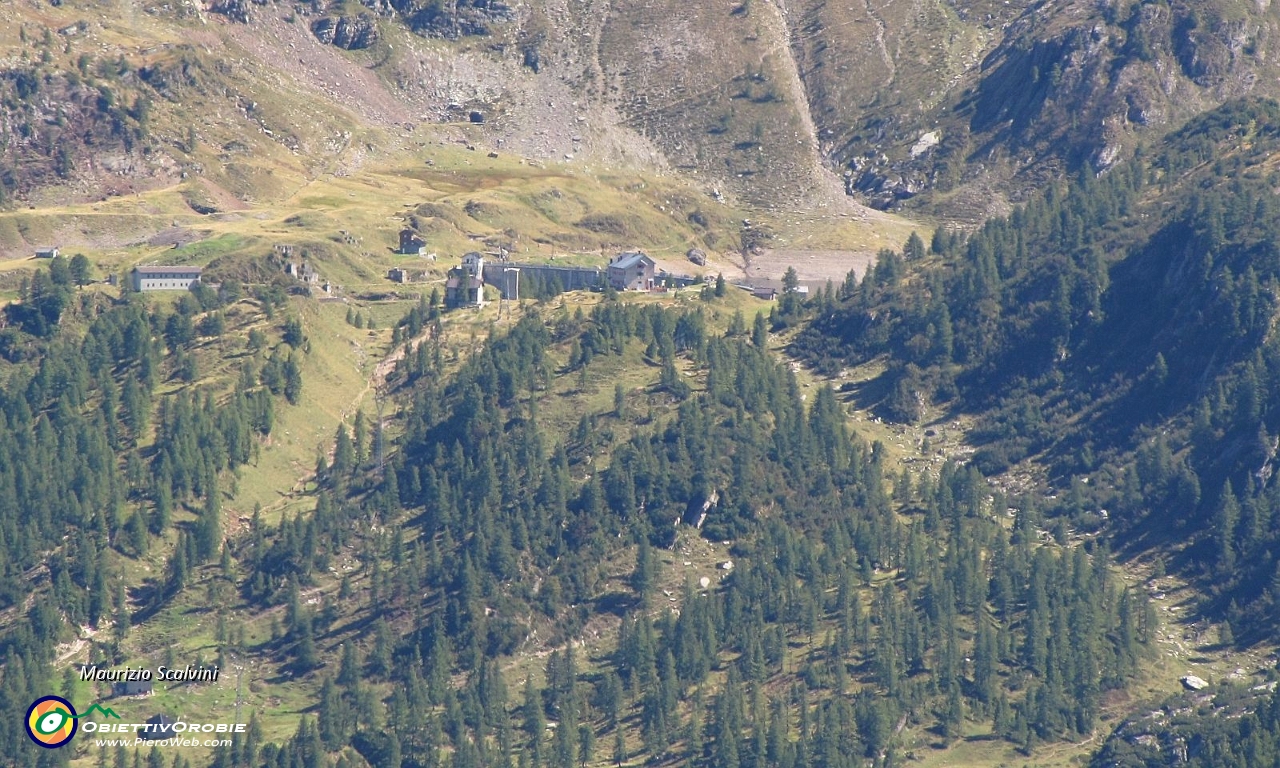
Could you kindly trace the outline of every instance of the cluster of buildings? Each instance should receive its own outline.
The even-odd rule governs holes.
[[[449,270],[445,288],[445,304],[450,308],[483,306],[485,285],[493,285],[503,299],[518,299],[520,275],[547,280],[555,279],[566,290],[599,288],[606,284],[620,291],[652,291],[658,287],[654,260],[640,251],[618,254],[604,270],[592,267],[571,267],[541,264],[526,264],[503,261],[486,264],[484,255],[477,252],[466,253],[459,266]]]
[[[565,290],[598,289],[607,285],[618,291],[654,291],[670,285],[689,285],[695,279],[656,273],[655,261],[642,251],[618,253],[605,268],[543,264],[517,264],[502,258],[495,262],[486,262],[485,254],[474,252],[465,253],[459,265],[448,271],[445,286],[445,304],[449,307],[479,307],[485,304],[485,287],[491,284],[503,299],[518,299],[520,274],[546,282],[554,280]],[[129,273],[130,286],[136,291],[188,290],[201,279],[202,267],[181,265],[167,266],[136,266]],[[315,267],[304,260],[293,261],[293,246],[279,245],[273,247],[277,256],[285,260],[284,273],[304,284],[317,284],[323,281]],[[426,245],[413,230],[406,228],[400,232],[397,252],[434,259],[434,254],[426,254]],[[424,273],[397,266],[388,272],[387,279],[399,283],[409,283],[424,279]],[[35,251],[38,258],[54,258],[59,250],[51,246]],[[326,281],[324,291],[330,290]]]

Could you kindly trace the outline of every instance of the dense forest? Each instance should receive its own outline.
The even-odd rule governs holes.
[[[1258,768],[1275,765],[1280,756],[1280,697],[1274,692],[1275,684],[1251,687],[1224,685],[1212,693],[1190,694],[1172,699],[1156,711],[1133,717],[1118,727],[1090,764],[1095,768],[1161,768],[1165,766],[1184,765],[1193,768]]]
[[[1280,415],[1271,405],[1280,393],[1280,349],[1271,328],[1280,269],[1280,212],[1273,191],[1277,179],[1263,161],[1280,146],[1280,106],[1268,100],[1235,102],[1192,120],[1157,147],[1105,175],[1047,189],[1044,194],[967,236],[939,229],[928,246],[917,236],[900,252],[885,251],[863,281],[852,279],[812,307],[813,322],[800,333],[795,349],[826,370],[883,356],[889,367],[874,391],[884,415],[902,421],[919,420],[927,404],[978,414],[976,467],[998,473],[1028,458],[1049,466],[1063,491],[1053,511],[1081,531],[1099,530],[1107,513],[1121,544],[1138,552],[1155,547],[1175,549],[1173,564],[1201,578],[1210,603],[1242,641],[1272,635],[1277,624],[1278,541],[1271,520],[1278,496],[1273,474]]]
[[[895,765],[904,757],[894,735],[906,724],[926,728],[943,744],[978,729],[1027,748],[1093,731],[1105,692],[1123,687],[1150,645],[1155,618],[1145,599],[1115,579],[1106,545],[1054,543],[1030,498],[1012,505],[973,468],[948,465],[939,478],[884,477],[881,450],[851,434],[833,390],[823,388],[806,404],[793,375],[763,349],[763,316],[752,330],[738,317],[727,335],[710,331],[702,308],[665,309],[607,300],[588,315],[525,318],[448,377],[438,343],[427,340],[400,365],[404,394],[411,402],[398,451],[380,468],[372,448],[381,437],[362,424],[339,432],[332,460],[318,468],[324,487],[315,514],[270,528],[259,522],[231,550],[250,569],[241,586],[249,599],[286,607],[287,624],[269,651],[322,682],[315,712],[286,744],[243,738],[216,756],[217,766],[371,765],[384,766],[574,766],[591,762],[811,766]],[[539,425],[554,380],[609,357],[638,352],[661,373],[642,409],[620,392],[612,411],[585,414],[567,439],[555,439]],[[656,553],[686,536],[733,541],[734,570],[714,587],[686,581],[673,611],[659,589],[664,580]],[[303,606],[297,597],[343,551],[359,551],[368,583],[344,576],[340,595],[365,631],[341,645],[340,663],[323,663],[316,644],[332,638],[335,605]],[[546,663],[517,678],[504,675],[505,659],[528,646],[536,632],[551,633]],[[603,649],[575,645],[588,623],[604,613],[619,627]],[[425,308],[404,321],[421,327]]]
[[[245,336],[251,352],[229,392],[214,384],[192,386],[199,379],[196,346],[226,334],[225,310],[237,302],[271,311],[281,298],[269,293],[253,300],[241,296],[241,288],[225,282],[217,291],[202,286],[167,309],[149,306],[140,296],[128,293],[116,300],[77,289],[86,281],[83,262],[57,257],[22,289],[22,300],[6,306],[7,328],[0,332],[4,385],[0,398],[0,608],[7,617],[0,648],[4,671],[0,686],[0,741],[19,750],[20,765],[60,765],[68,755],[33,747],[22,732],[23,713],[35,697],[52,689],[54,646],[73,637],[73,628],[111,622],[111,638],[99,637],[98,650],[109,664],[130,627],[181,589],[193,567],[217,559],[224,548],[218,484],[220,475],[249,461],[273,426],[274,394],[295,395],[301,377],[288,345],[280,344],[267,356],[268,335],[256,328]],[[138,588],[151,595],[149,609],[131,615],[120,574],[120,559],[135,558],[176,537],[167,575]]]
[[[87,264],[59,258],[24,285],[0,332],[0,607],[8,618],[0,644],[0,731],[25,765],[65,765],[71,753],[28,746],[18,723],[35,694],[58,689],[53,650],[81,625],[112,625],[93,642],[93,660],[117,662],[129,632],[199,585],[216,617],[218,653],[271,661],[305,698],[294,735],[267,737],[259,717],[209,760],[216,768],[572,768],[589,764],[812,768],[904,765],[918,749],[975,738],[1004,742],[1028,757],[1042,744],[1090,738],[1154,652],[1159,619],[1143,588],[1121,576],[1114,555],[1157,554],[1204,586],[1206,610],[1226,618],[1226,643],[1250,643],[1274,633],[1280,592],[1273,469],[1280,432],[1280,350],[1270,332],[1279,267],[1280,215],[1262,159],[1280,145],[1280,105],[1247,100],[1206,115],[1105,176],[1060,185],[967,235],[943,230],[882,253],[873,269],[805,299],[785,291],[771,314],[720,321],[725,285],[660,304],[608,294],[572,313],[553,284],[460,356],[435,299],[421,299],[391,332],[403,352],[382,394],[399,404],[392,431],[358,411],[316,458],[313,510],[254,516],[228,535],[220,489],[271,434],[279,401],[297,404],[308,334],[278,291],[199,287],[168,306],[81,290]],[[1161,765],[1174,753],[1204,765],[1263,765],[1273,761],[1278,707],[1271,697],[1204,698],[1169,716],[1210,723],[1193,744],[1175,733],[1160,750],[1126,723],[1096,757],[1095,765]],[[920,473],[893,469],[885,449],[850,430],[848,401],[904,423],[960,412],[976,419],[974,460]],[[772,331],[823,373],[884,360],[885,374],[869,384],[804,386],[770,349]],[[1046,467],[1057,494],[1010,495],[987,479],[1030,462]],[[240,352],[237,374],[212,382],[201,376],[209,342],[221,338]],[[183,768],[185,758],[123,750],[97,755],[101,765]],[[154,546],[167,555],[165,569],[127,592],[119,574]],[[705,581],[663,565],[696,545],[718,554]],[[640,370],[644,385],[615,382],[611,408],[591,396],[598,371]],[[269,638],[228,623],[231,609],[274,617]],[[370,329],[374,315],[349,310],[347,323]]]

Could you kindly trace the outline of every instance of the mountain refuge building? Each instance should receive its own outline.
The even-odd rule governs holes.
[[[132,286],[135,291],[178,290],[188,290],[192,285],[200,280],[202,268],[193,266],[140,266],[133,269],[130,274]]]
[[[607,267],[607,278],[611,286],[617,290],[649,291],[653,289],[655,284],[655,262],[645,254],[639,251],[619,254]]]
[[[425,255],[425,243],[417,234],[413,229],[405,228],[400,231],[398,253],[408,255]]]

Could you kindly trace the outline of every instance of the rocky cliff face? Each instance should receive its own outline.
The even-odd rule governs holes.
[[[378,41],[378,32],[373,18],[366,13],[358,16],[325,17],[312,22],[311,30],[318,40],[348,50],[356,50],[370,47]]]
[[[1175,0],[1169,3],[996,0],[746,0],[722,5],[675,0],[623,3],[612,0],[360,0],[361,9],[320,0],[288,5],[268,0],[206,0],[153,7],[147,18],[158,40],[198,33],[212,58],[221,40],[256,59],[270,88],[299,88],[378,126],[409,118],[454,123],[479,110],[487,141],[536,158],[677,170],[701,181],[707,191],[754,205],[782,208],[829,206],[848,195],[877,207],[924,206],[957,219],[976,221],[1049,178],[1087,168],[1098,173],[1125,159],[1134,146],[1231,97],[1280,94],[1273,47],[1278,23],[1264,5],[1214,0]],[[109,9],[61,9],[58,22],[131,26]],[[154,56],[143,41],[108,52],[143,70]],[[31,151],[39,142],[37,130],[17,142]],[[212,83],[212,94],[237,90]]]
[[[266,0],[213,0],[209,5],[209,10],[222,15],[234,21],[246,24],[250,22],[254,15],[253,11],[255,6],[261,6],[266,4]]]
[[[290,7],[304,20],[318,42],[349,50],[370,50],[390,90],[434,120],[452,121],[478,110],[492,140],[531,156],[676,168],[705,179],[708,189],[753,205],[788,206],[845,201],[838,175],[821,158],[802,82],[790,52],[790,31],[784,11],[764,0],[727,6],[666,0],[640,5],[599,0],[547,0],[517,5],[486,0],[360,0],[367,12],[352,16],[322,2]],[[246,28],[239,36],[270,26],[269,16],[282,16],[290,11],[279,4],[256,5],[257,0],[218,0],[208,8]],[[404,46],[379,47],[388,27],[399,27],[417,34]]]
[[[1270,48],[1278,27],[1264,6],[1203,0],[1168,4],[1107,2],[1087,6],[1060,1],[1000,5],[916,3],[906,11],[894,4],[859,3],[839,10],[824,2],[808,3],[798,14],[810,33],[796,46],[827,157],[848,168],[849,188],[880,207],[892,207],[923,192],[999,189],[1014,198],[1049,176],[1084,168],[1100,173],[1123,159],[1133,147],[1226,100],[1250,94],[1275,96],[1278,90]]]
[[[747,0],[731,6],[666,2],[637,3],[540,1],[513,9],[477,0],[420,7],[408,17],[416,31],[436,35],[484,35],[493,41],[493,54],[523,64],[528,73],[547,73],[569,87],[585,114],[602,114],[651,141],[669,163],[717,180],[719,185],[757,202],[795,200],[826,182],[825,171],[844,174],[846,191],[882,209],[947,197],[940,211],[973,220],[1053,176],[1086,168],[1099,173],[1125,158],[1135,145],[1229,99],[1249,94],[1280,95],[1269,50],[1278,25],[1263,5],[1200,0],[1153,3],[1109,1],[1087,6],[1070,2],[815,0]]]
[[[173,171],[169,163],[157,163],[149,169],[145,157],[155,143],[151,134],[152,99],[143,79],[152,72],[120,71],[117,65],[109,70],[110,77],[88,82],[79,72],[53,72],[22,66],[0,71],[0,178],[0,201],[16,196],[21,197],[48,186],[73,183],[78,180],[97,179],[107,187],[119,191],[131,190],[138,171],[153,172],[158,179]]]
[[[495,32],[497,27],[515,20],[515,14],[511,7],[497,0],[433,0],[415,3],[411,0],[401,0],[393,3],[398,11],[406,20],[412,30],[420,34],[456,39],[462,36],[486,36]]]

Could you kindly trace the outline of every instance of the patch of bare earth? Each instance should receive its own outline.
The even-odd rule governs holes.
[[[835,250],[767,249],[762,254],[752,257],[746,263],[743,271],[748,281],[758,285],[780,284],[788,268],[794,268],[801,283],[812,286],[824,284],[828,279],[837,284],[842,282],[851,269],[861,278],[876,259],[875,254],[868,251]]]

